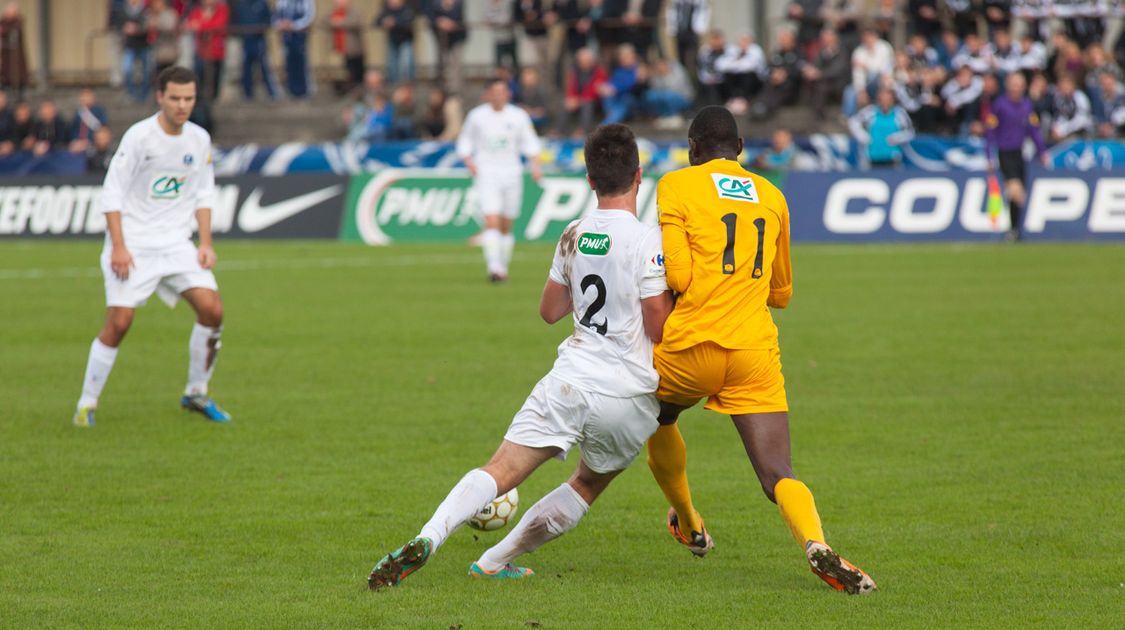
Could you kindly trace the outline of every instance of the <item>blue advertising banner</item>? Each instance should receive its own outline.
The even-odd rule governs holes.
[[[791,172],[783,188],[790,207],[792,240],[831,242],[941,241],[979,241],[1000,240],[1009,227],[1007,209],[994,221],[987,212],[987,182],[984,173],[952,171],[940,174],[910,169],[844,173]],[[1125,240],[1125,169],[1106,171],[1056,171],[1032,167],[1029,171],[1027,201],[1021,226],[1025,240]]]

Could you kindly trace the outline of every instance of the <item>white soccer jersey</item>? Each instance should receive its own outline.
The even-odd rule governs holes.
[[[135,124],[126,131],[108,169],[103,186],[101,206],[103,212],[121,211],[123,233],[126,247],[131,250],[144,251],[162,250],[183,243],[191,238],[193,217],[197,208],[212,207],[215,188],[213,167],[211,163],[211,138],[205,130],[191,122],[186,122],[180,135],[169,135],[160,126],[155,115]]]
[[[498,112],[488,103],[476,107],[469,112],[456,143],[457,154],[462,158],[471,157],[475,160],[479,175],[486,177],[518,177],[522,172],[521,156],[536,157],[541,150],[541,144],[530,118],[523,109],[509,104]]]
[[[549,277],[555,282],[569,287],[573,306],[574,333],[559,346],[557,359],[551,373],[558,378],[583,390],[623,398],[655,393],[659,377],[653,366],[653,343],[644,332],[641,300],[659,295],[668,289],[663,262],[660,227],[643,225],[628,211],[599,209],[569,225],[556,250]]]

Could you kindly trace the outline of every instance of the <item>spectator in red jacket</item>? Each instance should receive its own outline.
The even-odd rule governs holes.
[[[580,48],[575,55],[575,65],[567,75],[565,91],[564,104],[568,125],[573,132],[587,134],[593,129],[596,120],[595,116],[600,97],[599,88],[608,78],[605,69],[597,63],[594,53],[588,48]],[[576,130],[573,124],[576,117],[580,125]]]
[[[218,99],[222,82],[222,74],[226,51],[227,30],[230,22],[230,13],[227,4],[218,0],[204,0],[191,11],[187,20],[187,29],[195,34],[195,39],[197,75],[201,78],[202,98],[208,101],[213,101]]]

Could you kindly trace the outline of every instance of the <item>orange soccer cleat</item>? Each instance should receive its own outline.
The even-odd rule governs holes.
[[[702,518],[700,518],[700,522],[703,532],[698,532],[694,531],[690,532],[690,537],[683,534],[680,530],[678,517],[674,508],[670,508],[668,514],[667,527],[672,536],[679,542],[687,547],[696,557],[704,557],[714,546],[714,542],[703,524]]]
[[[845,591],[850,594],[868,594],[877,589],[874,581],[865,573],[840,556],[824,543],[810,540],[806,544],[806,553],[812,572],[838,591]]]

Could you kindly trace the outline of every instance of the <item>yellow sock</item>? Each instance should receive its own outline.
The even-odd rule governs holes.
[[[807,540],[811,540],[819,542],[825,542],[820,518],[817,512],[812,494],[805,484],[795,479],[789,478],[784,478],[777,483],[774,489],[774,496],[783,518],[786,522],[799,545],[804,549]]]
[[[647,446],[649,467],[669,503],[677,513],[681,532],[689,536],[691,531],[702,531],[702,523],[692,503],[686,471],[686,446],[677,426],[673,424],[659,427],[649,440]]]

